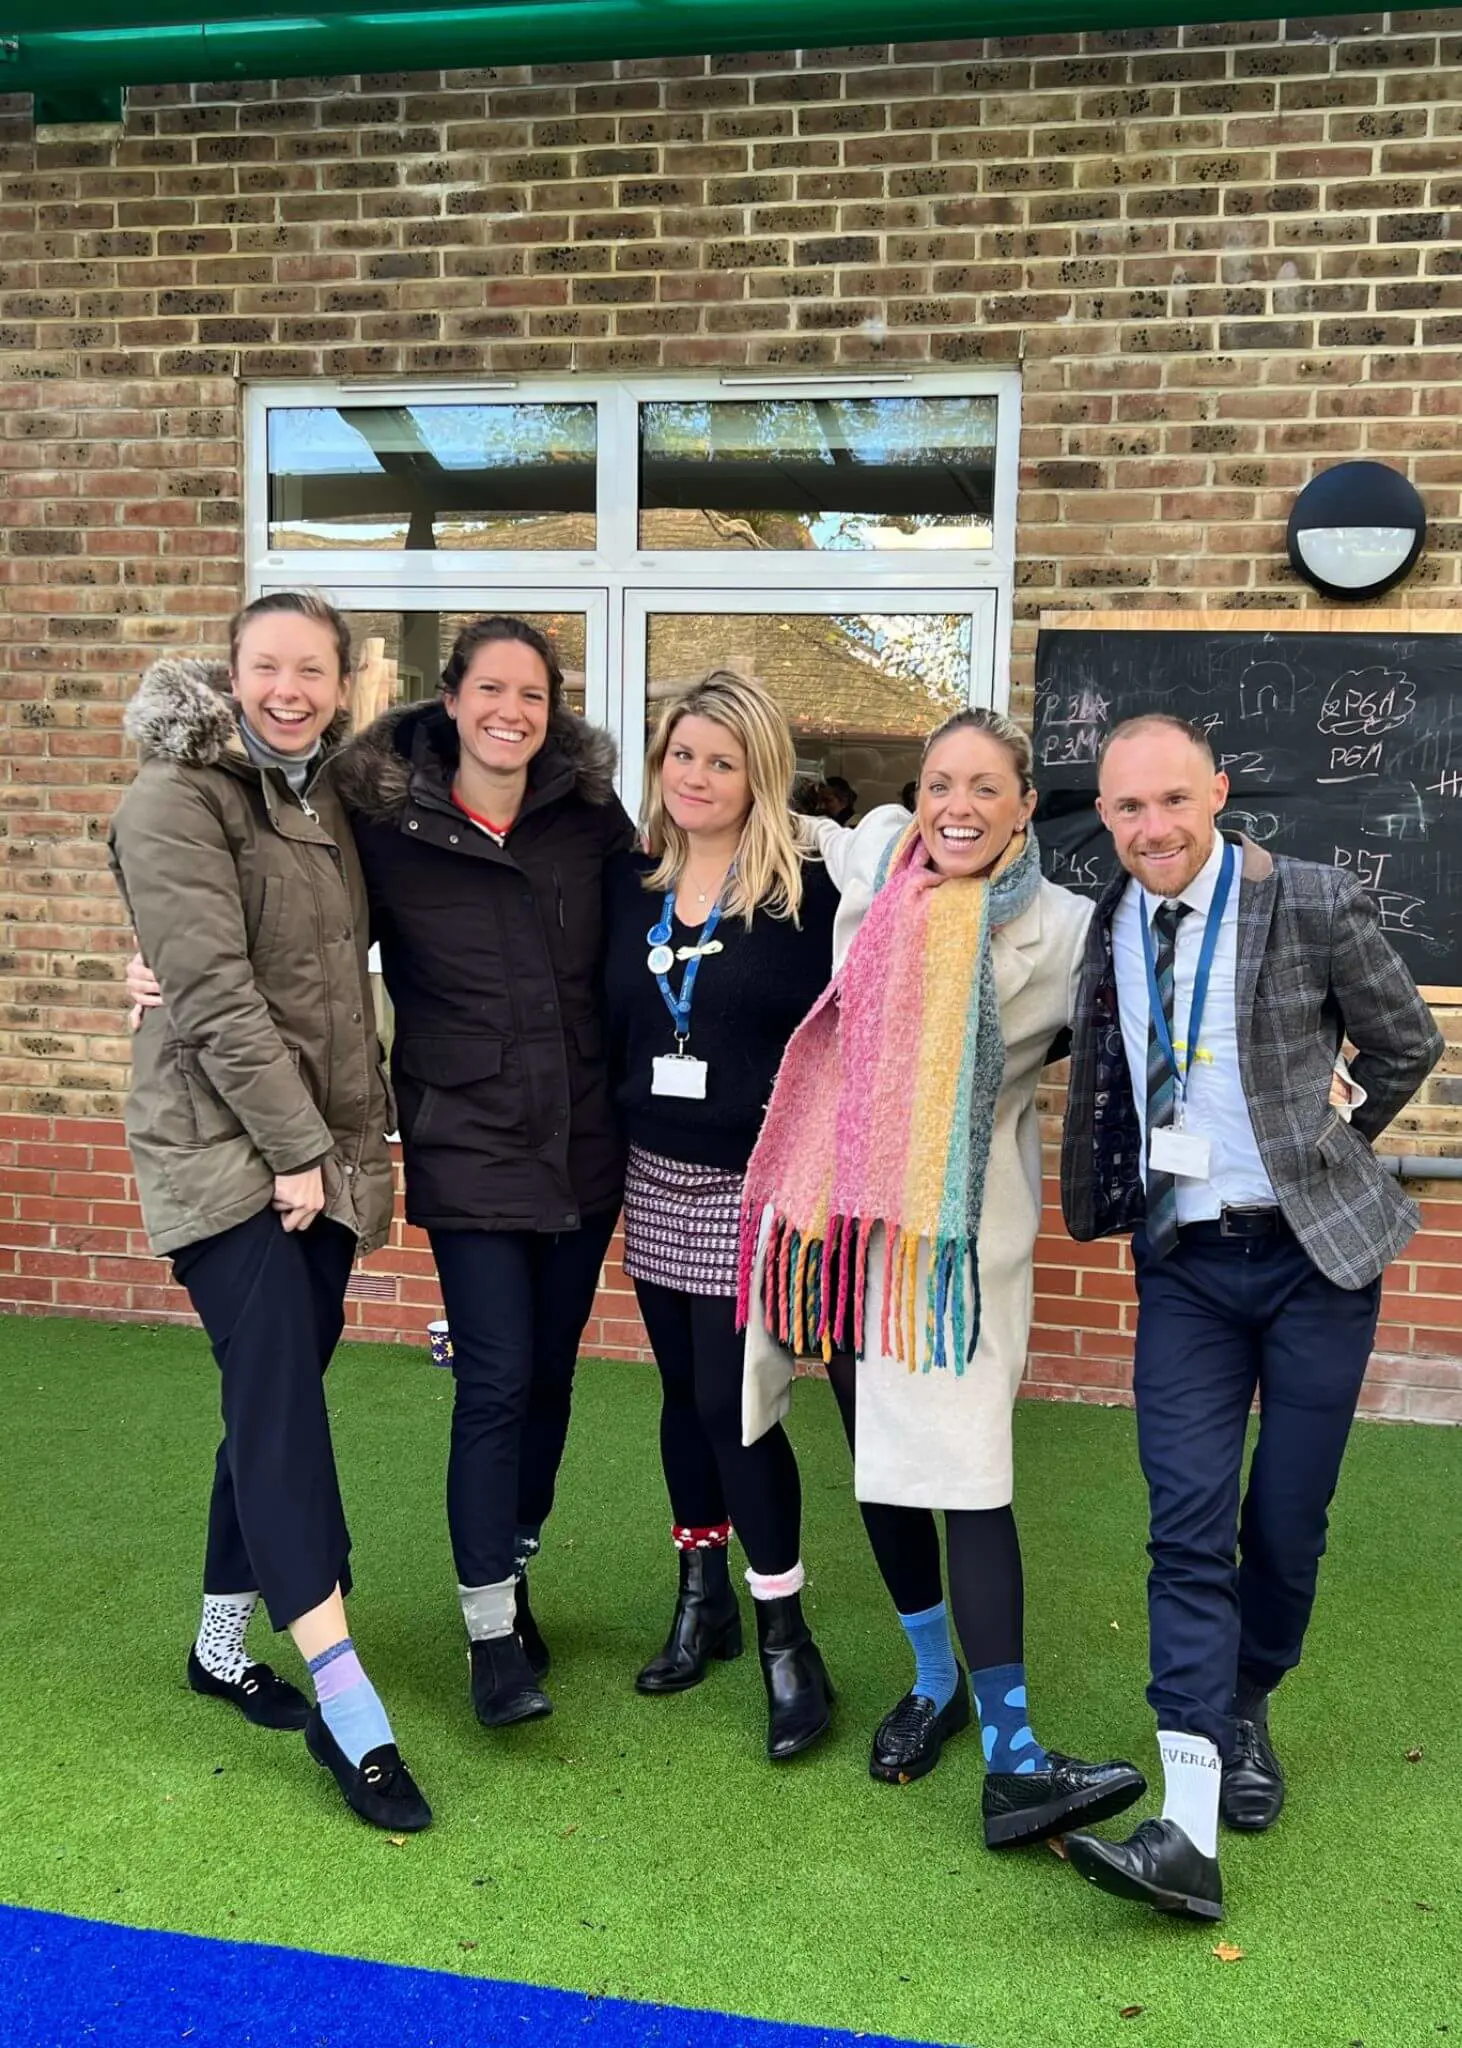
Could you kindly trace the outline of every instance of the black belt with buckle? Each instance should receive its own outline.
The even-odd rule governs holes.
[[[1198,1241],[1245,1240],[1279,1235],[1288,1229],[1281,1210],[1276,1206],[1234,1206],[1224,1205],[1218,1218],[1180,1227],[1180,1237]]]

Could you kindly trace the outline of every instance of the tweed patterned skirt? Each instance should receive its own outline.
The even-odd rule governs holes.
[[[685,1294],[734,1297],[737,1291],[739,1223],[743,1176],[735,1171],[670,1159],[630,1146],[624,1199],[625,1271],[631,1277]]]

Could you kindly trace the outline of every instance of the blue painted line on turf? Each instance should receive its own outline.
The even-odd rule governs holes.
[[[871,2048],[908,2048],[891,2037],[787,2025],[677,2007],[652,2005],[294,1950],[137,1929],[21,1908],[0,1907],[0,2039],[7,2048],[162,2048],[185,2041],[192,2048],[435,2048],[688,2048]]]

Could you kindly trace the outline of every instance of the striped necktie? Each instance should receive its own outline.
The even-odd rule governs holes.
[[[1174,1175],[1148,1167],[1146,1174],[1146,1238],[1152,1257],[1165,1258],[1178,1242],[1177,1190]],[[1176,901],[1163,901],[1152,918],[1157,938],[1155,967],[1157,986],[1171,1042],[1175,1042],[1173,1010],[1176,941],[1179,922],[1192,906]],[[1151,1131],[1173,1124],[1177,1092],[1172,1066],[1162,1048],[1155,1028],[1150,1018],[1147,1049],[1146,1098],[1146,1124],[1149,1146]]]

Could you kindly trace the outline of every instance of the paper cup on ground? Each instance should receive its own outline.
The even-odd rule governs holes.
[[[427,1330],[432,1365],[440,1367],[450,1367],[453,1362],[453,1351],[448,1322],[444,1320],[436,1320],[428,1323]]]

